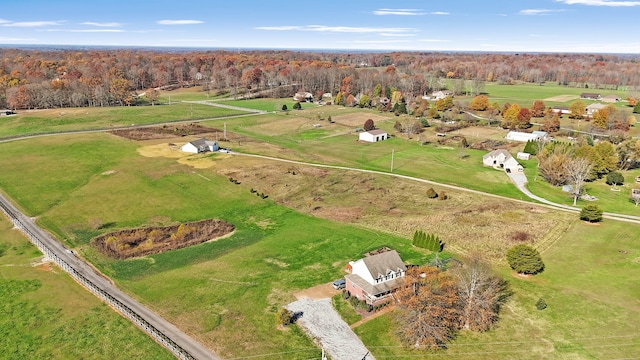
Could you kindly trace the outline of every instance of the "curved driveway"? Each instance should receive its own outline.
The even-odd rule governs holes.
[[[531,204],[531,202],[507,197],[447,184],[441,183],[411,176],[392,173],[382,171],[362,169],[343,166],[321,164],[292,160],[260,155],[232,152],[233,155],[248,156],[301,165],[342,170],[347,170],[395,177],[439,186],[448,188],[477,194],[527,204]],[[509,174],[516,187],[528,197],[541,203],[537,205],[554,209],[575,212],[579,211],[582,209],[561,204],[555,203],[533,194],[526,187],[527,180],[525,174]],[[631,222],[640,224],[640,216],[635,216],[622,214],[610,213],[605,213],[602,215],[606,218],[622,221]]]

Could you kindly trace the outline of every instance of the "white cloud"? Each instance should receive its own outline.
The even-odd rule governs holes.
[[[197,20],[160,20],[156,22],[161,25],[186,25],[199,24],[203,23],[203,21]]]
[[[374,16],[375,15],[410,15],[408,16],[422,15],[424,14],[421,9],[380,9],[373,11]]]
[[[87,25],[101,27],[119,27],[123,25],[124,24],[113,22],[107,23],[89,22],[84,22],[79,24],[83,25]]]
[[[411,37],[416,36],[416,34],[404,33],[381,33],[378,35],[385,37]]]
[[[35,27],[52,26],[63,25],[61,24],[65,21],[42,21],[20,22],[16,22],[3,20],[3,21],[0,25],[8,27]]]
[[[427,15],[448,15],[448,12],[439,12],[441,11],[433,12],[425,12],[421,9],[394,9],[384,8],[373,11],[373,14],[381,16],[388,15],[410,16]]]
[[[42,30],[38,30],[36,31],[47,32],[60,32],[81,33],[121,33],[126,31],[119,29],[44,29]]]
[[[526,10],[522,10],[518,13],[521,15],[547,15],[554,12],[561,12],[565,10],[560,10],[540,9],[524,9]]]
[[[378,33],[395,34],[416,32],[418,29],[410,28],[397,28],[357,27],[335,26],[309,25],[305,26],[286,26],[256,27],[257,30],[280,31],[301,31],[324,32],[353,33]]]
[[[433,42],[438,43],[449,42],[452,40],[438,39],[419,39],[416,41],[421,42]]]
[[[627,7],[640,6],[640,1],[621,1],[599,0],[556,0],[556,2],[561,2],[570,5],[576,5],[599,6],[622,7]]]

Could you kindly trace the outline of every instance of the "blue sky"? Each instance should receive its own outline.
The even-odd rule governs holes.
[[[428,0],[366,1],[340,0],[318,1],[247,0],[243,1],[187,0],[111,0],[107,1],[77,0],[0,0],[0,44],[94,45],[105,46],[146,46],[232,48],[342,49],[355,50],[567,52],[640,53],[640,1],[612,0],[509,0],[490,1],[470,0]]]

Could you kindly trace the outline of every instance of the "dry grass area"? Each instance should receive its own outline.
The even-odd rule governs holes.
[[[545,98],[544,101],[555,102],[566,102],[576,100],[580,98],[578,95],[557,95],[559,96],[548,97],[550,98]]]
[[[338,124],[345,125],[352,127],[364,127],[364,122],[368,119],[372,119],[375,123],[384,121],[389,119],[388,117],[374,114],[366,113],[351,113],[345,114],[332,116],[332,120]]]
[[[519,243],[537,244],[545,241],[548,232],[559,225],[569,221],[556,213],[549,213],[534,206],[435,187],[436,192],[445,191],[450,199],[444,200],[428,199],[425,194],[431,185],[377,175],[283,164],[263,160],[245,161],[241,164],[230,161],[217,168],[221,174],[238,179],[246,186],[268,194],[269,198],[280,204],[314,216],[362,226],[377,231],[392,233],[408,238],[418,229],[437,234],[444,240],[447,249],[462,254],[481,252],[495,261],[504,261],[504,254],[509,247]]]

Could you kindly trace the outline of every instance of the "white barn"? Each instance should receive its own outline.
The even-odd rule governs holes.
[[[547,139],[549,133],[542,131],[534,131],[531,133],[519,132],[513,131],[509,131],[505,137],[505,139],[513,141],[526,142],[530,140],[534,140],[535,141]]]
[[[388,139],[388,135],[386,131],[375,129],[377,130],[372,130],[364,132],[359,133],[359,140],[361,141],[372,142],[376,142]]]
[[[208,151],[214,152],[219,150],[219,144],[215,141],[209,141],[206,139],[202,138],[186,143],[181,147],[181,151],[189,153],[195,153],[195,154]]]

